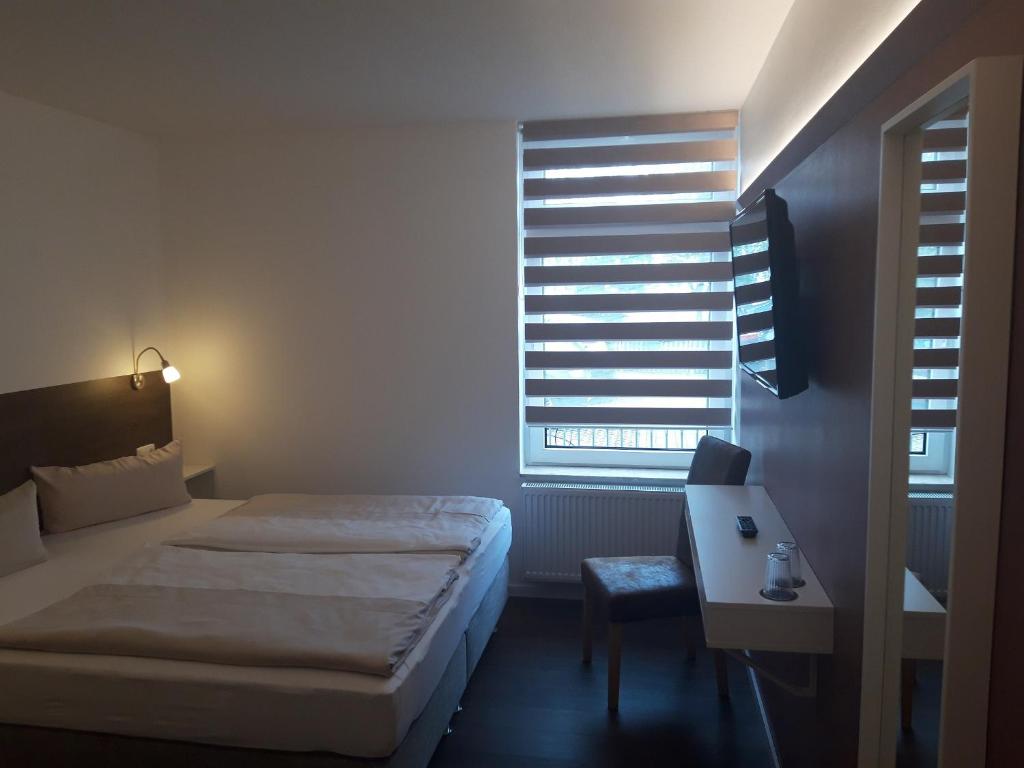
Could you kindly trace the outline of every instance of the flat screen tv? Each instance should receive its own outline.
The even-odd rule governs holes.
[[[758,199],[739,213],[730,224],[730,233],[735,296],[739,362],[744,371],[780,399],[791,397],[807,389],[807,377],[799,309],[799,288],[793,228],[789,220],[786,202],[771,189],[767,189]]]

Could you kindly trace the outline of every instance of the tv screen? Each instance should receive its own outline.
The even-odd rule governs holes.
[[[781,400],[797,394],[808,388],[799,314],[799,289],[793,228],[789,220],[786,202],[771,189],[767,189],[757,200],[738,214],[730,225],[739,362],[744,371]]]

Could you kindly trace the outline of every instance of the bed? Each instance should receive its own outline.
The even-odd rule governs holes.
[[[341,766],[425,766],[443,735],[503,609],[507,592],[511,519],[503,505],[482,530],[470,554],[453,562],[455,575],[422,632],[387,676],[335,669],[215,663],[186,659],[6,648],[0,650],[0,758],[5,765],[58,764],[151,765]],[[179,507],[44,538],[48,561],[0,579],[0,625],[12,625],[62,602],[143,554],[166,548],[167,543],[236,516],[243,501],[197,500]],[[372,564],[373,554],[360,554],[364,562]]]
[[[3,723],[186,741],[254,749],[333,753],[347,757],[337,763],[415,764],[400,750],[416,720],[432,705],[448,720],[500,614],[507,585],[506,559],[511,539],[510,515],[502,508],[485,530],[478,547],[457,567],[459,577],[423,635],[390,677],[331,670],[240,666],[163,659],[0,649],[0,676],[5,683],[0,699],[0,719]],[[45,538],[50,560],[0,580],[0,623],[19,619],[90,584],[101,571],[141,549],[223,514],[241,502],[196,499],[190,505]],[[1,743],[8,747],[9,732]],[[31,754],[38,760],[38,745]]]

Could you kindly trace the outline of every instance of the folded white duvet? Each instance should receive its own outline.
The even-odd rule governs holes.
[[[459,561],[458,556],[403,554],[374,554],[324,555],[221,552],[151,545],[100,582],[25,618],[0,627],[0,647],[56,652],[150,657],[249,666],[298,667],[339,670],[389,676],[416,643],[445,599]]]
[[[465,558],[480,544],[480,535],[502,506],[499,500],[466,496],[389,496],[274,494],[253,497],[250,501],[214,521],[164,542],[176,546],[234,551],[312,553],[453,553]]]

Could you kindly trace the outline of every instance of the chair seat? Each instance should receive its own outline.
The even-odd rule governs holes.
[[[699,600],[693,571],[674,556],[647,556],[592,558],[584,559],[581,565],[581,576],[588,593],[606,604],[610,622],[625,622],[664,617],[697,615],[699,611]]]

